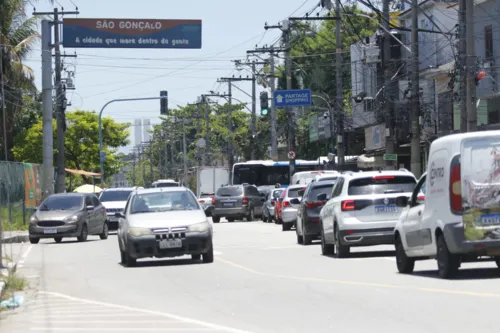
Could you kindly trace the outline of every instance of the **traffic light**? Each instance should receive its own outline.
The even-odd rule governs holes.
[[[269,113],[269,100],[268,93],[265,91],[264,91],[260,93],[260,109],[261,107],[260,113],[261,117],[265,118],[268,117]]]
[[[160,99],[160,114],[163,115],[168,115],[168,91],[160,91],[160,97],[166,97]]]

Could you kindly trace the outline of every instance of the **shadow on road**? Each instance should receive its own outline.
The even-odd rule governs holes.
[[[452,280],[479,280],[500,279],[500,269],[496,268],[473,268],[471,269],[459,269],[457,276]],[[438,274],[437,270],[428,270],[424,271],[416,271],[411,275],[418,277],[427,278],[442,279]]]
[[[368,258],[378,258],[391,257],[395,257],[395,251],[365,251],[361,252],[351,252],[349,256],[349,257],[342,259],[345,260],[353,259]],[[335,258],[335,256],[333,255],[327,255],[327,257]],[[317,243],[320,244],[320,242]]]
[[[202,260],[196,260],[184,258],[180,259],[173,259],[151,260],[138,260],[135,267],[131,267],[133,268],[150,267],[157,267],[176,266],[191,265],[195,265],[204,264]],[[124,264],[119,263],[122,266],[127,268],[129,268],[123,265]]]
[[[91,242],[102,241],[104,240],[96,239],[88,239],[84,242],[79,242],[79,241],[75,239],[76,240],[67,240],[63,239],[60,243],[58,243],[54,241],[46,243],[44,244],[52,244],[50,245],[56,244],[60,245],[61,244],[65,244],[82,243],[86,243]]]

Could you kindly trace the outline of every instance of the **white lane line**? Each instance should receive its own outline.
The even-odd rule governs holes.
[[[74,307],[74,309],[57,310],[57,314],[63,316],[67,314],[80,314],[83,312],[88,314],[95,313],[111,313],[116,312],[116,309],[103,309],[96,306],[95,305],[93,309],[84,308],[80,308]],[[53,311],[53,309],[48,308],[45,310],[42,309],[33,311],[35,314],[42,313],[49,311]]]
[[[36,327],[29,329],[32,331],[46,331],[53,332],[57,331],[70,332],[139,332],[171,332],[190,331],[188,332],[197,331],[214,331],[217,329],[207,328],[139,328],[141,329],[135,328],[87,328],[65,327],[56,327],[58,328],[50,327]]]
[[[33,247],[33,245],[30,245],[23,254],[20,259],[18,263],[18,267],[20,268],[23,267],[23,266],[28,255],[32,249]]]
[[[216,251],[214,249],[214,255],[222,255],[222,252]]]
[[[32,320],[31,323],[41,324],[45,323],[50,325],[63,324],[83,325],[96,324],[163,324],[180,323],[175,320],[140,320],[134,321],[126,320],[120,321],[122,320],[83,320],[79,321],[75,320],[52,320],[48,321],[44,320]]]
[[[218,330],[226,332],[237,333],[250,333],[250,332],[238,329],[228,327],[199,320],[191,318],[181,316],[170,313],[142,309],[126,306],[120,305],[97,301],[83,299],[66,295],[60,293],[40,291],[39,293],[46,295],[58,296],[69,300],[80,301],[83,303],[101,305],[107,307],[145,314],[154,315],[161,317],[172,319],[205,327],[206,328],[214,330]],[[94,331],[98,331],[98,329],[93,329]],[[142,328],[141,331],[145,331]]]
[[[64,315],[64,319],[65,318],[89,318],[104,317],[108,318],[110,317],[110,313],[100,313],[96,314],[68,314]],[[144,314],[136,313],[117,313],[119,312],[112,314],[112,317],[148,317]],[[54,314],[55,315],[34,315],[33,318],[39,318],[41,319],[46,318],[50,318],[61,319],[63,316]],[[155,315],[149,315],[152,317]]]

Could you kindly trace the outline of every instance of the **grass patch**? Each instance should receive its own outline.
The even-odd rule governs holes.
[[[30,211],[26,211],[24,216],[26,217],[26,223],[24,222],[23,217],[23,211],[22,206],[17,208],[15,204],[11,209],[12,219],[11,225],[8,220],[9,212],[7,207],[0,207],[0,218],[2,221],[3,230],[6,231],[15,230],[13,231],[24,230],[28,230],[29,224],[29,219],[31,215]]]

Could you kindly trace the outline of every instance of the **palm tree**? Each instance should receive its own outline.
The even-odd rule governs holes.
[[[40,37],[37,27],[38,18],[34,17],[28,18],[25,10],[26,0],[0,0],[0,44],[2,47],[2,73],[5,95],[5,100],[7,143],[6,141],[8,153],[13,146],[14,132],[14,121],[16,114],[21,111],[23,97],[23,93],[28,92],[36,92],[36,87],[34,83],[34,73],[32,69],[24,64],[24,61],[31,51]]]

